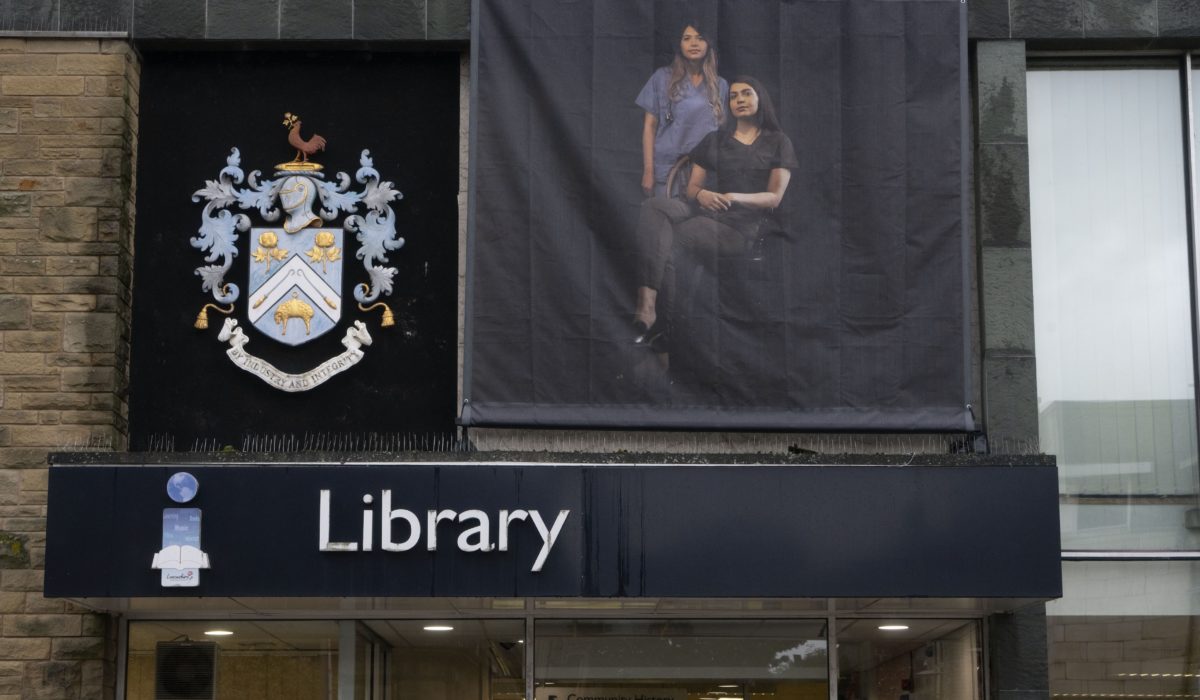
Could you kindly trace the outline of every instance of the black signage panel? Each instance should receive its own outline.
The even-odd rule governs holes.
[[[1053,466],[887,467],[861,466],[625,466],[464,464],[353,466],[277,465],[249,466],[59,466],[51,467],[45,593],[49,596],[96,597],[181,596],[438,596],[971,597],[1052,598],[1061,595],[1056,477]]]

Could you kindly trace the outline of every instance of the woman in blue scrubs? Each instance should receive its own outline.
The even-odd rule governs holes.
[[[655,71],[640,92],[635,102],[645,111],[642,133],[643,171],[641,185],[645,196],[665,195],[667,174],[674,163],[697,145],[704,136],[718,128],[724,121],[724,107],[728,94],[728,83],[717,74],[717,57],[697,20],[691,20],[685,25],[675,46],[673,62]]]

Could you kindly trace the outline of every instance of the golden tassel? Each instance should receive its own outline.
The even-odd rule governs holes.
[[[194,325],[195,329],[204,330],[208,328],[208,318],[207,311],[210,307],[216,311],[226,315],[232,314],[235,308],[232,303],[227,310],[214,304],[208,303],[203,306],[196,319]]]
[[[358,305],[359,310],[366,312],[382,307],[383,311],[381,323],[381,327],[391,327],[395,325],[395,321],[393,312],[387,304],[383,302],[378,302],[369,307],[364,307],[360,302]]]

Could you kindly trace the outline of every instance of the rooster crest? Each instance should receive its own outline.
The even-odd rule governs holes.
[[[278,169],[284,171],[293,171],[312,172],[322,170],[322,165],[307,160],[318,151],[325,151],[326,139],[318,134],[313,134],[309,139],[304,139],[301,134],[302,122],[299,115],[286,111],[282,123],[288,130],[288,142],[296,151],[296,156],[292,161],[277,165]]]

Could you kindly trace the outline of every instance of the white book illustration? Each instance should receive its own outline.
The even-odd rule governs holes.
[[[206,569],[210,568],[209,558],[207,554],[192,545],[171,545],[164,548],[154,555],[151,569]]]

